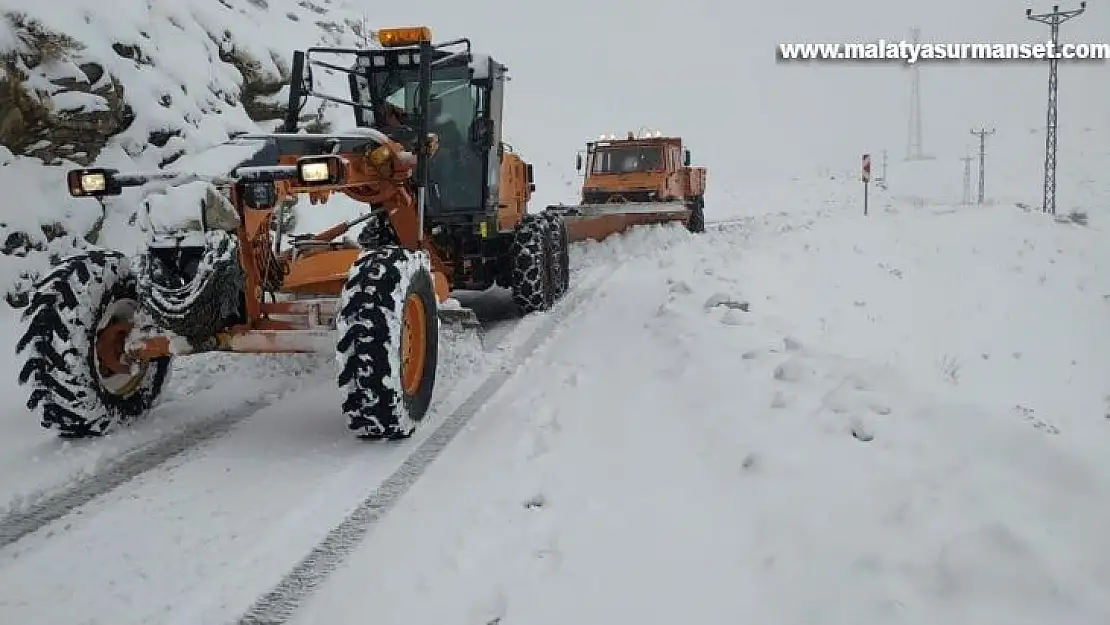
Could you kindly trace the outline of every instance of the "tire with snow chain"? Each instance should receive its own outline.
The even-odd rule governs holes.
[[[228,232],[213,230],[204,233],[205,248],[185,248],[183,252],[154,250],[141,258],[136,271],[144,307],[157,325],[185,338],[196,347],[227,326],[229,321],[240,313],[245,290],[245,273],[238,260],[238,239]],[[168,251],[178,257],[164,255]]]
[[[511,286],[513,301],[523,314],[548,310],[554,301],[554,283],[552,276],[553,252],[549,221],[543,215],[526,213],[514,229],[513,240],[510,250]]]
[[[63,436],[87,436],[104,434],[114,427],[141,417],[155,405],[168,378],[172,358],[166,357],[140,363],[129,373],[112,373],[105,358],[108,353],[118,363],[128,327],[114,322],[134,323],[139,304],[138,286],[127,257],[113,251],[90,251],[64,259],[38,282],[23,315],[25,329],[16,346],[16,353],[23,357],[18,381],[31,391],[26,406],[39,414],[41,425],[46,428],[57,428]]]
[[[705,232],[704,206],[704,199],[700,196],[688,205],[691,213],[686,222],[687,229],[692,233],[701,233]]]
[[[439,322],[430,258],[423,252],[411,252],[396,246],[385,246],[365,251],[350,269],[339,303],[337,357],[339,365],[338,383],[346,395],[342,406],[350,429],[358,432],[360,437],[374,439],[402,439],[411,435],[428,410],[433,392],[437,366]]]
[[[543,214],[548,223],[552,247],[552,256],[551,271],[553,286],[553,299],[557,301],[564,295],[569,288],[570,277],[569,260],[569,232],[565,221],[561,215],[552,211],[545,211]]]

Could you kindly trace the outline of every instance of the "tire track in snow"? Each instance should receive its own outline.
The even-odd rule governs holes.
[[[740,217],[738,218],[734,218],[711,221],[706,223],[706,229],[720,231],[742,226],[754,220],[754,217]]]
[[[233,408],[221,412],[215,417],[187,425],[177,432],[140,445],[113,458],[105,468],[91,475],[80,477],[74,482],[22,509],[0,517],[0,549],[5,548],[141,475],[202,444],[225,435],[237,424],[271,404],[270,400],[257,399],[244,402]]]
[[[568,293],[565,298],[528,336],[495,371],[458,406],[404,461],[339,524],[331,529],[320,543],[269,591],[257,599],[238,621],[237,625],[279,625],[287,623],[302,603],[318,589],[326,579],[359,545],[372,528],[393,508],[471,419],[485,404],[545,342],[556,334],[555,329],[603,286],[620,266],[609,265],[604,270],[598,271],[588,285]]]

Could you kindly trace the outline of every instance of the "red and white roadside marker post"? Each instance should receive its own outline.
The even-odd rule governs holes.
[[[862,159],[862,181],[864,185],[864,215],[868,216],[868,200],[869,184],[871,180],[871,154],[863,154]]]

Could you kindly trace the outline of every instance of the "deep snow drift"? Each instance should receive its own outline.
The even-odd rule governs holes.
[[[439,460],[295,622],[360,623],[372,612],[375,622],[574,623],[861,623],[1105,623],[1110,617],[1110,544],[1104,529],[1110,520],[1107,401],[1110,373],[1105,320],[1110,292],[1106,235],[1097,229],[1061,224],[1007,206],[949,211],[907,210],[865,218],[836,210],[755,218],[694,238],[676,228],[636,232],[587,252],[614,270],[597,297],[527,365]],[[351,599],[373,587],[371,608]]]

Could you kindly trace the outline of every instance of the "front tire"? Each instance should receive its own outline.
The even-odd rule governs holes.
[[[338,383],[347,395],[342,406],[350,429],[367,439],[403,439],[412,435],[431,404],[437,367],[439,323],[430,260],[426,253],[409,251],[396,246],[384,246],[364,252],[351,268],[339,303],[337,356],[340,369]]]
[[[66,258],[38,283],[23,317],[26,327],[16,346],[16,354],[24,356],[18,382],[31,389],[27,407],[38,413],[42,427],[58,429],[64,437],[101,436],[116,426],[142,417],[157,403],[169,374],[172,358],[165,357],[139,363],[128,372],[112,372],[111,365],[118,362],[123,350],[123,340],[135,321],[139,306],[138,288],[126,256],[113,251],[92,251]]]

